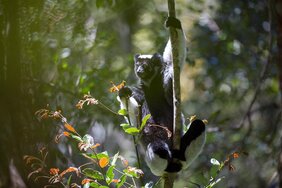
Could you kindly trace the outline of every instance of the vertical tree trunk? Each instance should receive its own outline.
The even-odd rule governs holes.
[[[173,149],[180,149],[181,127],[182,123],[181,116],[181,107],[180,86],[180,68],[178,60],[179,52],[178,46],[178,42],[177,42],[179,39],[177,34],[178,34],[175,28],[170,27],[169,30],[172,50],[173,73],[173,97],[174,113],[173,134]],[[176,174],[168,174],[163,178],[165,179],[164,186],[166,188],[172,188],[174,183],[174,181]],[[174,0],[168,0],[168,16],[172,17],[176,17],[175,8],[175,4]]]

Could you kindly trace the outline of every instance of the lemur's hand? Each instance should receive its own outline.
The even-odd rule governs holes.
[[[168,27],[173,27],[178,29],[182,29],[180,20],[176,19],[178,18],[172,17],[168,17],[165,22],[165,26]]]
[[[125,98],[129,98],[132,94],[132,90],[128,87],[126,86],[120,89],[118,94],[120,98],[127,97]]]

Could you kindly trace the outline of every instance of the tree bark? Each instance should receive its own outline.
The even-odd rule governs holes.
[[[174,113],[173,134],[173,149],[178,149],[180,148],[181,128],[182,123],[181,116],[181,106],[180,85],[180,66],[178,60],[179,55],[178,50],[179,52],[178,45],[178,34],[175,28],[170,27],[169,30],[170,34],[170,38],[172,50],[173,76],[173,95]],[[167,188],[172,188],[176,174],[174,173],[169,173],[164,176],[165,181],[164,182],[164,187]],[[175,8],[175,4],[174,0],[168,0],[168,16],[172,17],[176,17]]]

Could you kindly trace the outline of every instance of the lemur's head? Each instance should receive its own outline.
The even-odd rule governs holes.
[[[141,81],[147,82],[153,79],[157,73],[161,73],[161,71],[163,64],[163,60],[162,56],[158,53],[153,54],[155,55],[143,55],[139,54],[135,55],[134,59],[135,69],[135,75],[141,79]]]

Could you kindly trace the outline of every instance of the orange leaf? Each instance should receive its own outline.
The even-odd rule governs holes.
[[[109,161],[107,157],[102,157],[99,161],[99,166],[102,168],[106,167],[108,165]]]
[[[233,157],[234,159],[239,158],[239,153],[238,152],[234,152],[233,155]]]
[[[93,146],[91,146],[91,149],[95,149],[95,148],[100,146],[100,144],[98,143]]]
[[[64,133],[63,131],[63,135],[69,137],[70,135],[70,133],[65,131]]]
[[[67,130],[71,132],[76,133],[76,131],[70,124],[66,123],[64,125]]]
[[[119,183],[121,181],[118,179],[112,179],[112,182],[115,183]]]
[[[59,173],[59,169],[57,168],[51,168],[49,171],[50,175],[57,175]]]
[[[78,175],[78,169],[74,167],[69,167],[69,168],[63,171],[60,175],[61,177],[65,175],[65,174],[70,172],[74,172],[75,171]]]
[[[125,81],[121,81],[123,82],[118,85],[116,85],[112,82],[113,87],[110,88],[110,91],[111,93],[119,91],[120,89],[124,87],[126,82]]]
[[[93,180],[85,178],[85,179],[82,180],[81,184],[84,185],[90,182],[90,181],[94,181]]]

